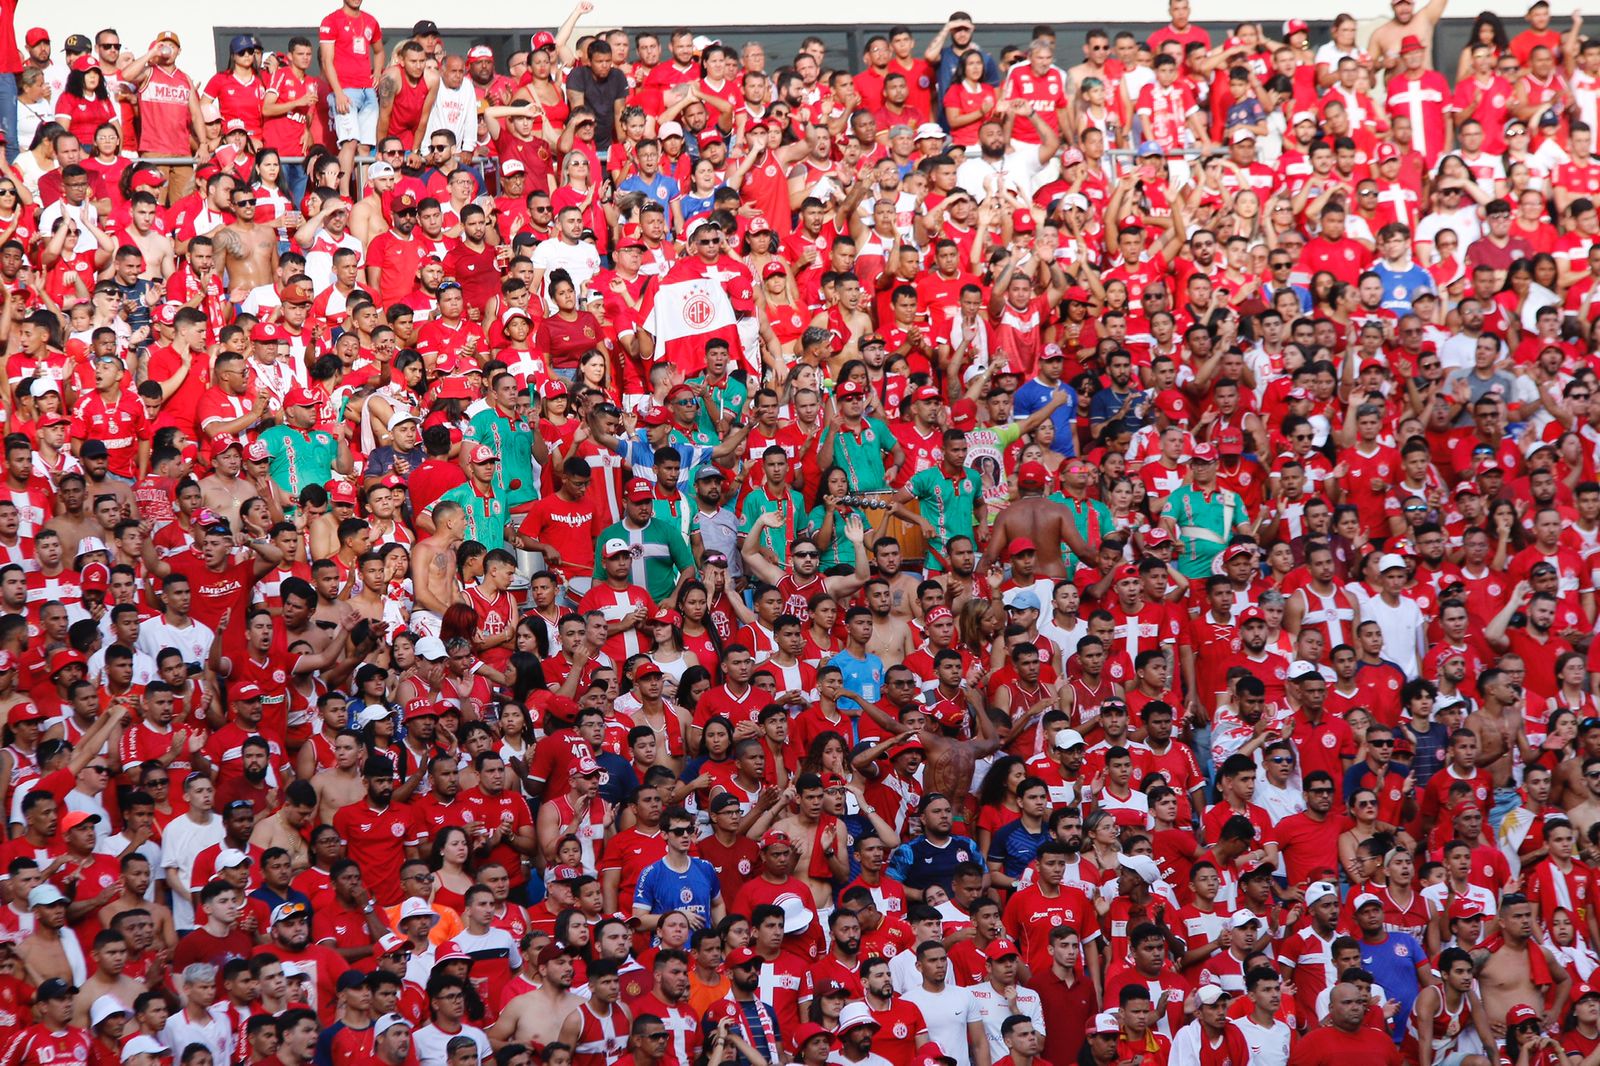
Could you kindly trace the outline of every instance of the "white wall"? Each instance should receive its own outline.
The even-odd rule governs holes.
[[[982,24],[1029,24],[1043,21],[1061,28],[1089,25],[1098,14],[1111,26],[1166,22],[1166,0],[1120,0],[1113,12],[1085,6],[1073,10],[1044,0],[1004,0],[980,3],[969,0],[937,0],[907,6],[902,0],[793,0],[747,6],[720,5],[709,12],[689,6],[668,8],[641,0],[602,0],[580,25],[591,30],[615,26],[660,27],[677,18],[696,18],[703,24],[747,25],[759,21],[788,29],[834,29],[855,25],[880,29],[894,23],[929,24],[964,6],[979,18],[979,43],[985,43]],[[73,4],[46,5],[35,1],[22,3],[16,17],[19,43],[28,28],[42,24],[51,34],[56,48],[70,32],[93,33],[107,25],[120,31],[125,48],[145,49],[161,29],[175,30],[184,44],[181,68],[200,79],[218,69],[213,27],[244,25],[241,16],[268,17],[258,28],[269,34],[275,29],[315,27],[335,6],[327,0],[277,0],[271,3],[224,5],[193,0],[176,3],[143,3],[131,7],[117,0],[80,0]],[[430,0],[378,0],[366,7],[387,29],[408,29],[417,19],[434,18],[447,35],[482,27],[487,32],[504,32],[507,28],[554,29],[571,10],[564,2],[535,7],[506,0],[477,0],[466,7]],[[1339,12],[1350,10],[1370,28],[1388,15],[1383,0],[1302,0],[1291,5],[1269,0],[1198,0],[1194,5],[1196,16],[1209,24],[1250,19],[1274,28],[1291,15],[1311,21],[1314,40],[1325,39],[1327,23]],[[1513,27],[1519,24],[1524,6],[1503,1],[1492,6]],[[1470,0],[1456,0],[1450,16],[1469,20],[1483,7]],[[1566,9],[1559,6],[1558,25],[1564,27]]]

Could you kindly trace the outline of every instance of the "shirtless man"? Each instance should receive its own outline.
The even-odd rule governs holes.
[[[29,891],[28,903],[35,920],[35,928],[17,944],[17,954],[23,964],[27,981],[36,986],[49,978],[59,978],[73,985],[73,973],[63,942],[65,937],[75,935],[66,929],[67,899],[54,885],[46,882]]]
[[[1400,66],[1400,47],[1405,36],[1417,36],[1424,46],[1424,66],[1432,68],[1431,48],[1435,29],[1446,8],[1448,0],[1432,0],[1420,11],[1416,10],[1413,0],[1392,0],[1392,18],[1373,32],[1366,47],[1375,68],[1392,72]],[[1496,1017],[1496,1025],[1503,1021],[1505,1011],[1501,1011]]]
[[[318,797],[317,813],[319,823],[331,824],[337,811],[346,806],[360,801],[366,794],[366,786],[359,770],[366,750],[359,735],[351,730],[339,734],[333,741],[335,766],[316,772],[310,781]]]
[[[241,529],[239,511],[244,503],[260,494],[254,482],[240,476],[243,464],[243,444],[230,434],[213,440],[213,445],[222,445],[221,450],[214,452],[212,459],[213,472],[200,482],[203,506],[217,514],[226,518],[231,529]]]
[[[903,558],[899,542],[889,537],[880,537],[873,546],[873,563],[880,578],[888,583],[891,593],[891,611],[898,618],[909,620],[920,615],[917,602],[917,588],[919,581],[915,575],[903,569]]]
[[[86,538],[104,539],[106,531],[87,504],[86,481],[82,474],[75,470],[61,475],[57,485],[57,502],[61,509],[43,528],[57,531],[62,544],[62,557],[70,565],[79,553],[79,543]]]
[[[1504,669],[1491,668],[1479,676],[1480,705],[1465,719],[1463,726],[1477,735],[1479,742],[1477,767],[1490,769],[1497,793],[1512,786],[1513,760],[1511,756],[1513,747],[1519,748],[1523,760],[1531,762],[1536,753],[1527,740],[1521,710],[1522,696]]]
[[[808,325],[827,330],[843,344],[843,348],[830,358],[830,372],[834,372],[847,360],[858,357],[860,341],[873,332],[871,319],[861,308],[862,288],[858,279],[853,274],[845,276],[836,282],[832,303],[816,314]]]
[[[1065,545],[1080,559],[1092,559],[1097,556],[1078,529],[1071,510],[1065,506],[1045,498],[1044,493],[1049,482],[1049,475],[1042,463],[1023,463],[1017,470],[1019,498],[1000,512],[991,530],[987,546],[977,569],[985,573],[998,559],[1004,547],[1016,538],[1026,538],[1039,545]],[[1063,560],[1056,551],[1040,551],[1037,568],[1042,577],[1063,578],[1068,576]]]
[[[301,780],[291,781],[286,790],[286,802],[278,811],[257,821],[251,832],[249,843],[252,850],[259,849],[263,852],[279,846],[289,852],[292,872],[297,874],[310,866],[311,858],[305,834],[314,817],[319,816],[322,796],[316,791],[315,778],[310,782]],[[360,744],[346,746],[359,754]]]
[[[118,518],[136,518],[139,513],[131,484],[108,477],[109,455],[103,441],[83,441],[78,457],[86,478],[86,492],[91,501],[107,494],[116,497],[120,511]]]
[[[76,1001],[72,1021],[74,1025],[88,1027],[90,1006],[102,995],[110,995],[131,1014],[135,1000],[147,990],[144,984],[134,980],[125,973],[128,957],[128,942],[122,934],[109,931],[103,931],[96,935],[92,952],[96,972],[82,985]]]
[[[1567,798],[1567,816],[1578,833],[1580,841],[1588,841],[1590,837],[1590,828],[1600,821],[1600,757],[1588,757],[1581,762],[1585,788],[1584,792],[1570,793]],[[1592,849],[1584,849],[1585,857],[1594,855]]]
[[[256,203],[254,192],[242,185],[234,187],[231,202],[236,221],[217,230],[212,236],[216,249],[222,254],[227,286],[235,302],[239,302],[255,288],[273,283],[276,277],[278,253],[278,229],[255,223]]]
[[[570,992],[574,974],[573,960],[568,948],[556,943],[547,943],[540,951],[537,964],[542,984],[538,988],[521,994],[508,1001],[497,1019],[486,1034],[493,1048],[498,1049],[513,1044],[526,1046],[534,1042],[544,1044],[557,1040],[563,1020],[584,1001]]]
[[[176,254],[173,239],[155,229],[158,210],[158,205],[154,197],[147,193],[137,193],[133,198],[130,210],[130,224],[124,235],[124,241],[137,247],[142,254],[143,264],[138,275],[140,279],[159,283],[176,270]]]
[[[1527,1004],[1538,1010],[1546,1028],[1553,1030],[1564,1016],[1571,991],[1571,977],[1560,961],[1534,938],[1535,907],[1527,898],[1519,893],[1508,893],[1501,901],[1499,915],[1501,946],[1492,952],[1481,949],[1472,952],[1480,992],[1494,1035],[1503,1040],[1505,1029],[1503,1022],[1508,1011],[1516,1005]],[[1542,954],[1551,979],[1549,983],[1535,984],[1529,961],[1530,951]],[[1548,991],[1555,992],[1550,1007],[1545,1009]]]
[[[129,941],[131,951],[138,952],[153,944],[168,951],[176,946],[177,938],[173,916],[169,908],[163,904],[147,901],[144,896],[154,876],[153,866],[133,859],[124,870],[122,881],[123,894],[101,908],[97,915],[105,928],[114,928],[118,916],[128,914],[122,921],[121,929]]]
[[[416,543],[412,551],[411,568],[415,605],[411,620],[413,630],[424,636],[437,636],[442,626],[442,616],[452,604],[463,599],[457,577],[456,548],[464,539],[466,519],[463,509],[451,500],[435,504],[433,511],[434,532]]]
[[[881,578],[872,578],[864,587],[867,605],[873,616],[873,631],[867,645],[869,651],[879,657],[887,667],[900,664],[915,650],[916,641],[906,620],[892,612],[892,591],[888,582]]]
[[[830,905],[832,898],[832,885],[829,880],[810,876],[813,851],[823,819],[824,788],[821,778],[813,774],[803,774],[797,779],[794,812],[774,822],[770,831],[785,833],[793,844],[795,853],[791,874],[811,887],[814,905],[820,910]],[[849,836],[843,821],[830,815],[828,828],[824,832],[824,854],[833,878],[848,879],[849,861]]]
[[[383,200],[393,189],[398,179],[391,166],[384,164],[374,166],[375,174],[369,170],[369,192],[351,209],[348,228],[365,246],[375,237],[390,228],[384,219],[382,207]],[[395,71],[391,70],[385,77],[386,82]]]

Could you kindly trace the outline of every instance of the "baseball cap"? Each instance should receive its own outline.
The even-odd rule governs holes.
[[[1021,611],[1026,610],[1042,610],[1038,595],[1031,589],[1009,589],[1002,597],[1004,606],[1009,609]]]
[[[1475,900],[1467,896],[1457,896],[1450,904],[1448,915],[1449,920],[1466,920],[1485,917],[1482,908]]]
[[[1219,454],[1218,449],[1213,443],[1203,442],[1195,445],[1190,454],[1190,461],[1200,463],[1213,463],[1217,461]]]
[[[752,949],[747,946],[738,948],[727,954],[721,968],[724,973],[733,969],[759,962],[760,958]]]
[[[289,390],[284,399],[284,407],[301,406],[313,407],[320,406],[321,400],[307,388],[297,386]]]
[[[30,908],[64,903],[68,902],[67,897],[53,884],[46,882],[30,890],[27,899],[27,904]],[[41,994],[40,998],[45,998]]]
[[[1374,904],[1382,907],[1382,900],[1374,894],[1370,893],[1360,893],[1351,902],[1351,911],[1356,912],[1370,904]]]
[[[1061,729],[1055,735],[1052,746],[1057,750],[1063,751],[1086,745],[1086,741],[1080,733],[1072,729]]]
[[[1155,884],[1160,878],[1160,872],[1155,862],[1147,856],[1122,854],[1118,856],[1118,865],[1135,873],[1148,884]]]
[[[393,166],[381,160],[372,164],[368,169],[368,177],[374,179],[388,177],[394,177],[396,172]]]
[[[381,1016],[373,1023],[372,1029],[374,1037],[379,1036],[395,1026],[412,1024],[400,1014],[392,1012]]]
[[[1533,1007],[1527,1004],[1517,1004],[1508,1010],[1505,1021],[1507,1029],[1532,1022],[1540,1022],[1539,1012]],[[41,994],[38,998],[42,998],[42,987]]]
[[[122,1045],[120,1052],[120,1061],[124,1063],[139,1055],[149,1055],[158,1058],[163,1058],[170,1055],[170,1051],[162,1045],[153,1037],[146,1035],[137,1035]]]
[[[415,643],[415,655],[419,658],[430,660],[441,660],[447,657],[447,652],[441,639],[434,636],[424,636]]]
[[[1019,465],[1017,469],[1017,481],[1019,486],[1042,487],[1049,483],[1049,470],[1042,463],[1034,462],[1026,462]]]
[[[1388,553],[1381,556],[1379,563],[1379,568],[1380,572],[1386,571],[1392,569],[1406,569],[1406,564],[1405,560],[1401,555],[1394,553]]]
[[[763,851],[775,846],[793,846],[792,840],[786,832],[779,830],[769,830],[760,839],[758,846]]]
[[[1209,1006],[1214,1005],[1221,1000],[1228,997],[1230,993],[1219,985],[1204,985],[1197,991],[1196,996],[1199,1003]]]
[[[1244,452],[1244,440],[1243,435],[1237,428],[1225,427],[1218,430],[1215,434],[1213,440],[1219,455],[1237,456]]]
[[[468,49],[466,56],[467,61],[471,62],[483,59],[494,60],[494,53],[492,49],[485,45],[475,45]]]
[[[51,39],[48,31],[40,27],[34,27],[27,31],[25,39],[26,46],[30,48],[39,43],[44,42],[49,42]]]
[[[913,138],[917,140],[926,139],[937,139],[942,141],[945,137],[945,131],[937,123],[927,122],[916,127]]]
[[[101,820],[101,816],[95,813],[73,810],[62,816],[59,821],[59,830],[65,832],[85,823],[92,824],[98,824]],[[221,868],[222,864],[219,859],[217,866]]]
[[[1338,894],[1337,888],[1332,884],[1325,881],[1318,881],[1308,886],[1305,892],[1305,901],[1307,906],[1312,906],[1330,896],[1337,898]]]
[[[1087,1035],[1091,1036],[1098,1035],[1120,1035],[1121,1031],[1120,1024],[1116,1016],[1108,1012],[1100,1012],[1093,1016],[1087,1027]]]
[[[483,444],[474,445],[468,457],[470,463],[485,463],[498,462],[498,457],[491,448]]]
[[[631,548],[627,541],[620,538],[611,538],[604,543],[602,551],[602,558],[608,559],[620,555],[631,555]]]
[[[304,917],[309,919],[309,908],[304,904],[296,902],[290,902],[276,906],[270,913],[270,924],[275,924],[298,917]],[[407,917],[402,907],[401,918]],[[426,902],[419,899],[418,902],[426,906]]]

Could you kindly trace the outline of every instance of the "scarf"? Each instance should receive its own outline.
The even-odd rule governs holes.
[[[1542,941],[1543,946],[1549,950],[1563,966],[1574,972],[1581,982],[1587,982],[1592,974],[1600,965],[1600,961],[1588,947],[1581,934],[1575,933],[1575,940],[1571,946],[1563,947],[1556,945],[1547,932]]]
[[[1530,939],[1525,948],[1528,964],[1528,970],[1532,983],[1537,986],[1551,986],[1555,981],[1547,960],[1538,943]],[[1479,947],[1493,954],[1507,945],[1502,935],[1497,935],[1480,943]]]
[[[826,882],[832,880],[832,873],[828,863],[828,856],[834,853],[834,845],[832,835],[834,826],[838,821],[837,817],[825,813],[820,816],[814,834],[808,869],[808,876]]]

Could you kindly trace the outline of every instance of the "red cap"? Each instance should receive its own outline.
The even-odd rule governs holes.
[[[60,649],[51,655],[48,666],[48,673],[53,675],[67,666],[74,664],[87,666],[87,661],[80,653],[72,649]]]
[[[1420,38],[1414,35],[1407,35],[1402,39],[1400,50],[1402,55],[1414,52],[1424,51],[1425,48]]]
[[[535,51],[554,46],[555,42],[555,37],[549,31],[539,31],[531,36],[531,50]]]
[[[992,940],[982,953],[986,961],[997,961],[1008,957],[1021,955],[1017,946],[1011,939],[1002,937]]]
[[[835,394],[837,398],[860,397],[865,395],[865,387],[858,381],[854,379],[848,379],[838,384],[835,390]]]
[[[1505,1024],[1507,1029],[1531,1022],[1540,1022],[1540,1014],[1535,1008],[1527,1004],[1517,1004],[1507,1012]],[[1408,38],[1409,41],[1415,38]]]
[[[40,27],[35,27],[27,31],[25,42],[27,47],[31,47],[41,42],[47,42],[51,39],[48,31]]]
[[[1234,558],[1242,555],[1247,556],[1252,555],[1252,549],[1250,545],[1246,544],[1235,544],[1224,551],[1223,556],[1224,562],[1229,561]]]
[[[939,391],[936,387],[930,385],[926,385],[915,390],[911,397],[912,401],[937,401],[941,399]]]
[[[109,582],[109,569],[102,563],[92,563],[82,568],[80,572],[80,588],[85,591],[107,591]]]
[[[1132,579],[1136,580],[1139,576],[1139,569],[1136,564],[1126,563],[1116,568],[1114,572],[1114,583]]]
[[[770,261],[763,267],[762,274],[763,279],[782,276],[786,275],[787,271],[783,263],[775,259]]]
[[[1217,430],[1212,438],[1219,455],[1241,455],[1244,450],[1244,439],[1242,434],[1238,429],[1231,427],[1224,427]]]
[[[1036,222],[1030,209],[1020,208],[1013,211],[1013,232],[1032,232],[1036,230]]]
[[[1246,623],[1254,621],[1266,622],[1265,613],[1258,607],[1252,606],[1247,608],[1239,614],[1236,620],[1238,625],[1242,627]]]
[[[262,697],[262,690],[258,685],[246,682],[233,691],[231,699],[239,701],[257,700]]]
[[[71,419],[66,415],[58,411],[47,414],[39,419],[38,425],[43,428],[61,425],[71,425]]]
[[[779,830],[769,830],[760,838],[759,849],[763,851],[774,846],[784,846],[793,847],[793,841],[786,832]]]
[[[280,341],[284,339],[284,331],[275,323],[263,321],[256,324],[251,330],[251,340],[258,342],[265,342]]]
[[[71,70],[79,72],[85,72],[98,66],[92,55],[85,54],[79,56],[73,60],[70,65]]]
[[[326,486],[331,500],[336,503],[354,505],[357,501],[356,489],[352,483],[345,481],[332,481]]]
[[[1018,537],[1013,539],[1006,545],[1005,555],[1009,557],[1026,552],[1032,552],[1037,551],[1037,547],[1032,539],[1025,537]]]
[[[270,458],[270,453],[265,443],[258,440],[250,443],[245,449],[245,458],[256,462],[265,461]]]
[[[976,427],[977,415],[977,408],[974,401],[964,398],[951,406],[949,415],[950,427],[966,432]]]
[[[643,479],[636,478],[627,483],[625,490],[625,499],[629,502],[639,502],[655,498],[655,488],[650,482]]]
[[[926,615],[924,621],[925,626],[936,622],[953,619],[954,615],[947,607],[940,605],[929,610]]]
[[[1144,543],[1147,548],[1171,543],[1171,535],[1164,526],[1153,526],[1144,536]]]
[[[405,707],[403,717],[406,722],[419,718],[430,716],[438,717],[441,713],[441,709],[437,702],[426,697],[419,697],[408,702]]]
[[[483,444],[478,444],[473,446],[468,455],[468,461],[472,463],[483,463],[498,462],[498,457],[491,448]]]
[[[1049,471],[1042,463],[1034,462],[1028,462],[1019,465],[1017,469],[1017,482],[1020,487],[1027,487],[1038,488],[1043,487],[1049,483]]]
[[[760,961],[760,957],[750,948],[746,946],[735,949],[727,954],[721,968],[723,972]]]
[[[1216,446],[1208,442],[1203,442],[1196,445],[1190,454],[1191,460],[1197,462],[1216,462],[1219,454]]]
[[[1393,143],[1383,142],[1376,147],[1373,160],[1378,164],[1399,159],[1399,150]]]
[[[1450,904],[1448,915],[1450,921],[1477,918],[1482,918],[1484,914],[1481,905],[1471,898],[1466,896],[1457,896]]]
[[[312,391],[304,387],[297,386],[289,390],[284,399],[285,408],[295,406],[320,407],[322,401]]]

